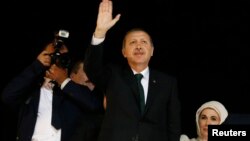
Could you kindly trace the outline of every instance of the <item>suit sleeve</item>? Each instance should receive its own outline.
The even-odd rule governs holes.
[[[88,87],[77,84],[75,82],[71,81],[69,81],[69,83],[63,88],[63,92],[73,100],[82,108],[86,110],[95,111],[97,111],[101,109],[102,107],[102,102],[99,98],[98,100],[98,96],[93,93],[88,88]]]
[[[169,141],[176,141],[180,139],[181,129],[181,121],[180,114],[181,108],[179,99],[177,89],[177,80],[175,79],[173,79],[171,94],[168,107],[168,111],[169,115],[168,120],[169,118],[168,125],[168,131],[170,131],[169,137],[170,137]]]
[[[104,44],[105,43],[102,43],[98,45],[90,45],[88,49],[86,50],[84,62],[84,68],[87,75],[91,82],[95,84],[97,86],[103,91],[105,91],[105,86],[106,88],[107,81],[110,76],[111,72],[112,72],[111,69],[107,69],[110,67],[104,66],[103,52]]]
[[[41,77],[46,69],[38,60],[35,60],[33,63],[22,72],[9,82],[4,89],[2,95],[2,99],[5,104],[12,106],[17,106],[22,103],[26,100],[30,93],[29,91],[39,85],[36,85],[38,81],[43,79],[43,77]]]

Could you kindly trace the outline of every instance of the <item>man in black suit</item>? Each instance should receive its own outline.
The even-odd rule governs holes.
[[[70,141],[97,141],[97,139],[100,129],[101,126],[104,113],[104,108],[100,109],[101,110],[91,111],[85,111],[84,117],[81,119],[81,123],[79,124],[77,129]],[[90,82],[84,70],[84,64],[83,60],[77,60],[73,65],[71,70],[70,72],[70,76],[71,80],[78,84],[86,86],[91,90],[92,95],[94,95],[100,100],[98,101],[103,101],[103,93],[97,88],[95,86],[92,82]]]
[[[107,101],[106,112],[103,120],[103,124],[99,136],[99,141],[177,141],[179,140],[181,128],[180,123],[180,102],[177,93],[177,83],[175,78],[171,76],[155,70],[148,66],[150,59],[153,54],[154,49],[151,37],[147,32],[141,29],[131,29],[125,36],[122,49],[123,56],[127,59],[128,65],[122,66],[108,65],[104,67],[103,60],[104,39],[107,32],[120,18],[120,13],[114,18],[112,18],[112,1],[104,0],[99,4],[99,9],[96,28],[92,40],[91,45],[87,50],[85,56],[85,70],[90,80],[96,85],[101,87],[106,95]],[[141,82],[143,87],[144,97],[141,102],[137,81],[134,75],[139,73],[143,75]],[[145,106],[139,103],[145,101]]]
[[[87,87],[77,84],[71,80],[68,76],[69,59],[67,54],[68,50],[66,46],[62,45],[59,50],[59,56],[55,57],[55,44],[50,42],[38,56],[34,62],[7,84],[3,92],[3,102],[14,108],[20,108],[20,113],[18,121],[17,141],[68,141],[74,133],[76,128],[84,115],[83,109],[92,111],[102,107],[102,101],[99,102]]]

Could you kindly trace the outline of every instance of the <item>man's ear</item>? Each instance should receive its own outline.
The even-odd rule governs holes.
[[[154,50],[154,46],[152,49],[151,56],[153,56]]]
[[[122,48],[122,53],[124,57],[125,59],[126,57],[126,56],[124,48]]]

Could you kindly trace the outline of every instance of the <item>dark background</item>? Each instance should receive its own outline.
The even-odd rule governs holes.
[[[250,92],[249,83],[249,35],[250,31],[249,18],[250,14],[249,7],[249,0],[225,1],[218,0],[202,1],[168,0],[155,0],[151,1],[139,0],[113,0],[114,8],[114,15],[121,13],[121,19],[108,33],[106,41],[107,41],[106,51],[108,55],[105,60],[116,63],[123,61],[121,53],[121,45],[123,36],[127,30],[133,27],[141,27],[147,29],[153,37],[155,48],[154,56],[151,61],[151,67],[155,68],[175,76],[178,80],[179,84],[179,93],[182,104],[182,117],[183,133],[190,135],[190,137],[196,136],[195,121],[195,112],[201,104],[209,100],[217,100],[222,102],[231,114],[250,115],[248,95]],[[53,1],[47,2],[42,0],[31,2],[8,2],[1,6],[1,70],[2,74],[1,83],[1,91],[10,79],[14,77],[33,61],[47,42],[52,40],[54,32],[60,29],[65,29],[70,32],[70,36],[67,42],[71,52],[75,58],[80,58],[84,56],[84,52],[89,43],[95,26],[98,8],[100,0],[80,1]],[[2,130],[1,141],[9,141],[14,140],[14,136],[16,129],[16,112],[13,112],[1,103],[1,126]]]

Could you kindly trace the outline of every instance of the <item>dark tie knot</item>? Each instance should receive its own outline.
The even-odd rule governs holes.
[[[139,74],[135,74],[135,76],[138,82],[140,82],[143,76],[141,73],[137,73]]]

